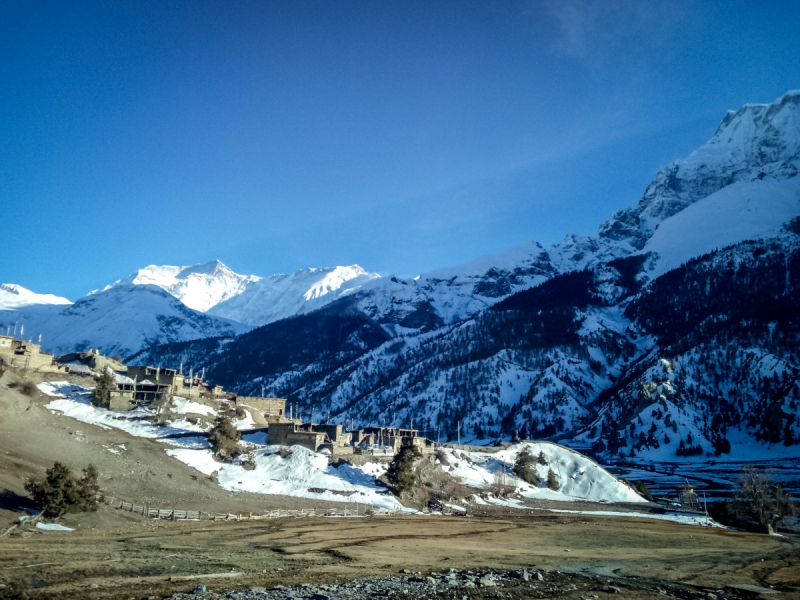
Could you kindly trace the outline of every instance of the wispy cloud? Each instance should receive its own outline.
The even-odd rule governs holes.
[[[687,2],[682,0],[663,0],[656,2],[645,0],[541,0],[534,5],[555,22],[558,31],[553,45],[556,52],[573,57],[594,57],[634,40],[651,45],[660,43],[669,38],[676,25],[683,20],[687,12]]]

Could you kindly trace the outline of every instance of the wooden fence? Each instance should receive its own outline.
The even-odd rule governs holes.
[[[286,509],[271,510],[263,514],[255,514],[251,512],[244,514],[223,513],[150,508],[148,504],[142,505],[128,502],[114,498],[105,498],[104,502],[111,507],[156,519],[181,520],[241,521],[280,518],[340,517],[361,516],[387,516],[395,514],[402,514],[401,511],[394,511],[386,509],[379,509],[366,505],[358,505],[354,508],[298,509],[294,510]]]

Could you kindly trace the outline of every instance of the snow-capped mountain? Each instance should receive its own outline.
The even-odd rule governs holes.
[[[262,325],[319,308],[359,288],[367,282],[379,278],[377,274],[369,273],[357,265],[328,268],[312,268],[300,270],[290,274],[278,274],[265,278],[257,278],[249,283],[242,291],[209,308],[208,313],[255,326]]]
[[[267,277],[238,275],[217,259],[208,263],[186,267],[151,265],[105,288],[123,285],[156,285],[177,298],[190,308],[253,326],[263,325],[277,320],[319,308],[379,276],[364,270],[359,265],[303,269],[291,274],[278,274]]]
[[[792,91],[770,104],[748,104],[737,111],[729,111],[710,140],[686,158],[674,162],[659,172],[636,207],[619,211],[601,225],[596,236],[568,235],[563,241],[547,249],[532,241],[504,252],[489,255],[462,266],[440,270],[412,279],[383,278],[366,286],[349,304],[381,323],[396,334],[412,329],[429,330],[464,319],[517,291],[536,285],[555,275],[587,268],[634,254],[649,254],[648,275],[652,279],[691,258],[749,238],[775,234],[784,223],[800,213],[800,178],[796,178],[800,164],[800,91]]]
[[[217,259],[208,263],[191,266],[161,266],[151,265],[139,270],[135,273],[106,287],[105,289],[120,285],[155,285],[163,289],[194,310],[205,312],[222,302],[243,292],[249,284],[259,281],[260,277],[238,275]]]
[[[19,285],[15,284],[0,284],[0,310],[11,310],[33,305],[67,305],[72,303],[68,299],[50,294],[38,294]]]
[[[127,285],[115,285],[107,290],[90,295],[66,306],[55,304],[33,304],[10,310],[0,310],[0,328],[4,333],[8,326],[24,326],[24,339],[38,340],[40,334],[44,350],[57,354],[98,348],[108,356],[119,354],[126,357],[152,345],[220,336],[234,336],[248,330],[247,326],[192,310],[158,287],[151,285]]]
[[[708,144],[659,172],[636,207],[620,211],[602,224],[596,237],[570,236],[548,250],[535,243],[412,279],[381,278],[317,311],[268,325],[225,344],[213,340],[150,349],[148,360],[203,365],[219,382],[244,392],[261,391],[288,398],[313,414],[403,425],[413,419],[416,428],[454,440],[459,422],[462,441],[521,435],[556,438],[610,455],[624,454],[671,460],[730,450],[735,457],[778,442],[794,457],[800,432],[800,305],[800,201],[798,105],[800,93],[792,92],[770,105],[748,105],[726,117]]]

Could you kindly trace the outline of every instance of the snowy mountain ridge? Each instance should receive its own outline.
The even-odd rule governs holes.
[[[522,436],[556,439],[606,455],[671,460],[716,456],[798,456],[800,429],[800,304],[800,205],[798,93],[792,92],[770,105],[748,105],[726,117],[709,142],[686,158],[673,163],[658,174],[636,207],[615,213],[594,236],[569,236],[548,250],[534,242],[451,269],[443,269],[412,279],[380,278],[318,311],[260,328],[225,344],[210,339],[194,344],[152,349],[145,360],[201,365],[222,384],[246,394],[260,391],[292,400],[305,412],[400,426],[412,421],[423,432],[469,441]]]
[[[36,339],[42,334],[43,350],[57,354],[99,348],[103,354],[110,356],[118,354],[126,357],[152,345],[221,336],[234,336],[249,330],[247,326],[193,310],[157,286],[125,284],[92,294],[66,306],[57,304],[28,305],[14,310],[0,310],[0,327],[4,331],[9,326],[24,325],[26,339]]]
[[[217,259],[207,263],[190,266],[150,265],[106,287],[104,291],[116,286],[133,285],[156,285],[175,297],[190,308],[253,326],[258,326],[320,307],[357,288],[364,283],[380,276],[366,271],[358,265],[303,269],[291,274],[278,274],[267,277],[239,275]]]
[[[255,326],[263,325],[282,319],[314,310],[358,289],[367,282],[379,278],[378,274],[370,273],[357,265],[326,268],[312,268],[300,270],[290,274],[279,274],[253,280],[242,290],[210,308],[207,313]]]
[[[383,278],[365,287],[352,302],[361,311],[398,334],[409,329],[430,329],[464,319],[512,294],[538,284],[556,275],[583,269],[636,254],[650,254],[647,276],[652,279],[693,257],[747,239],[775,234],[785,222],[800,214],[800,123],[800,91],[791,91],[770,104],[747,104],[737,111],[729,111],[709,141],[685,158],[674,161],[657,174],[636,206],[618,211],[600,225],[597,236],[570,235],[547,250],[536,242],[527,242],[504,252],[485,256],[461,266],[437,270],[414,279]]]
[[[235,273],[220,261],[215,260],[208,263],[189,266],[150,265],[125,278],[105,287],[104,291],[116,286],[132,284],[137,285],[156,285],[180,300],[188,307],[198,311],[205,312],[221,302],[238,294],[245,290],[248,284],[261,280],[255,276],[244,276]]]
[[[33,305],[66,305],[71,303],[68,299],[51,294],[38,294],[19,285],[15,284],[0,284],[0,310],[12,310]]]

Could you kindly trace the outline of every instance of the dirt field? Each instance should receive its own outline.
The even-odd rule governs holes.
[[[226,491],[214,481],[179,461],[168,458],[165,451],[169,446],[147,439],[134,437],[118,430],[107,430],[50,412],[43,406],[53,399],[37,392],[32,398],[7,385],[20,379],[10,368],[0,381],[0,529],[19,515],[19,507],[28,505],[23,483],[26,478],[42,475],[56,461],[60,461],[76,472],[92,462],[99,470],[101,490],[108,495],[128,501],[160,507],[223,512],[259,512],[273,508],[297,508],[329,505],[324,502]],[[71,381],[79,385],[88,385],[86,379],[59,375],[54,379]],[[115,448],[122,443],[126,448],[116,455],[109,450]]]
[[[708,529],[657,520],[525,513],[512,518],[448,517],[319,518],[248,522],[167,522],[141,519],[106,507],[94,515],[75,515],[66,520],[75,532],[43,532],[24,537],[0,538],[0,597],[59,598],[144,598],[191,590],[201,582],[211,590],[227,590],[261,586],[331,583],[356,578],[396,575],[402,568],[424,573],[452,568],[465,569],[531,567],[587,574],[647,578],[719,588],[738,583],[780,588],[783,598],[800,597],[800,557],[796,540],[720,529]],[[242,573],[228,579],[184,576]]]

